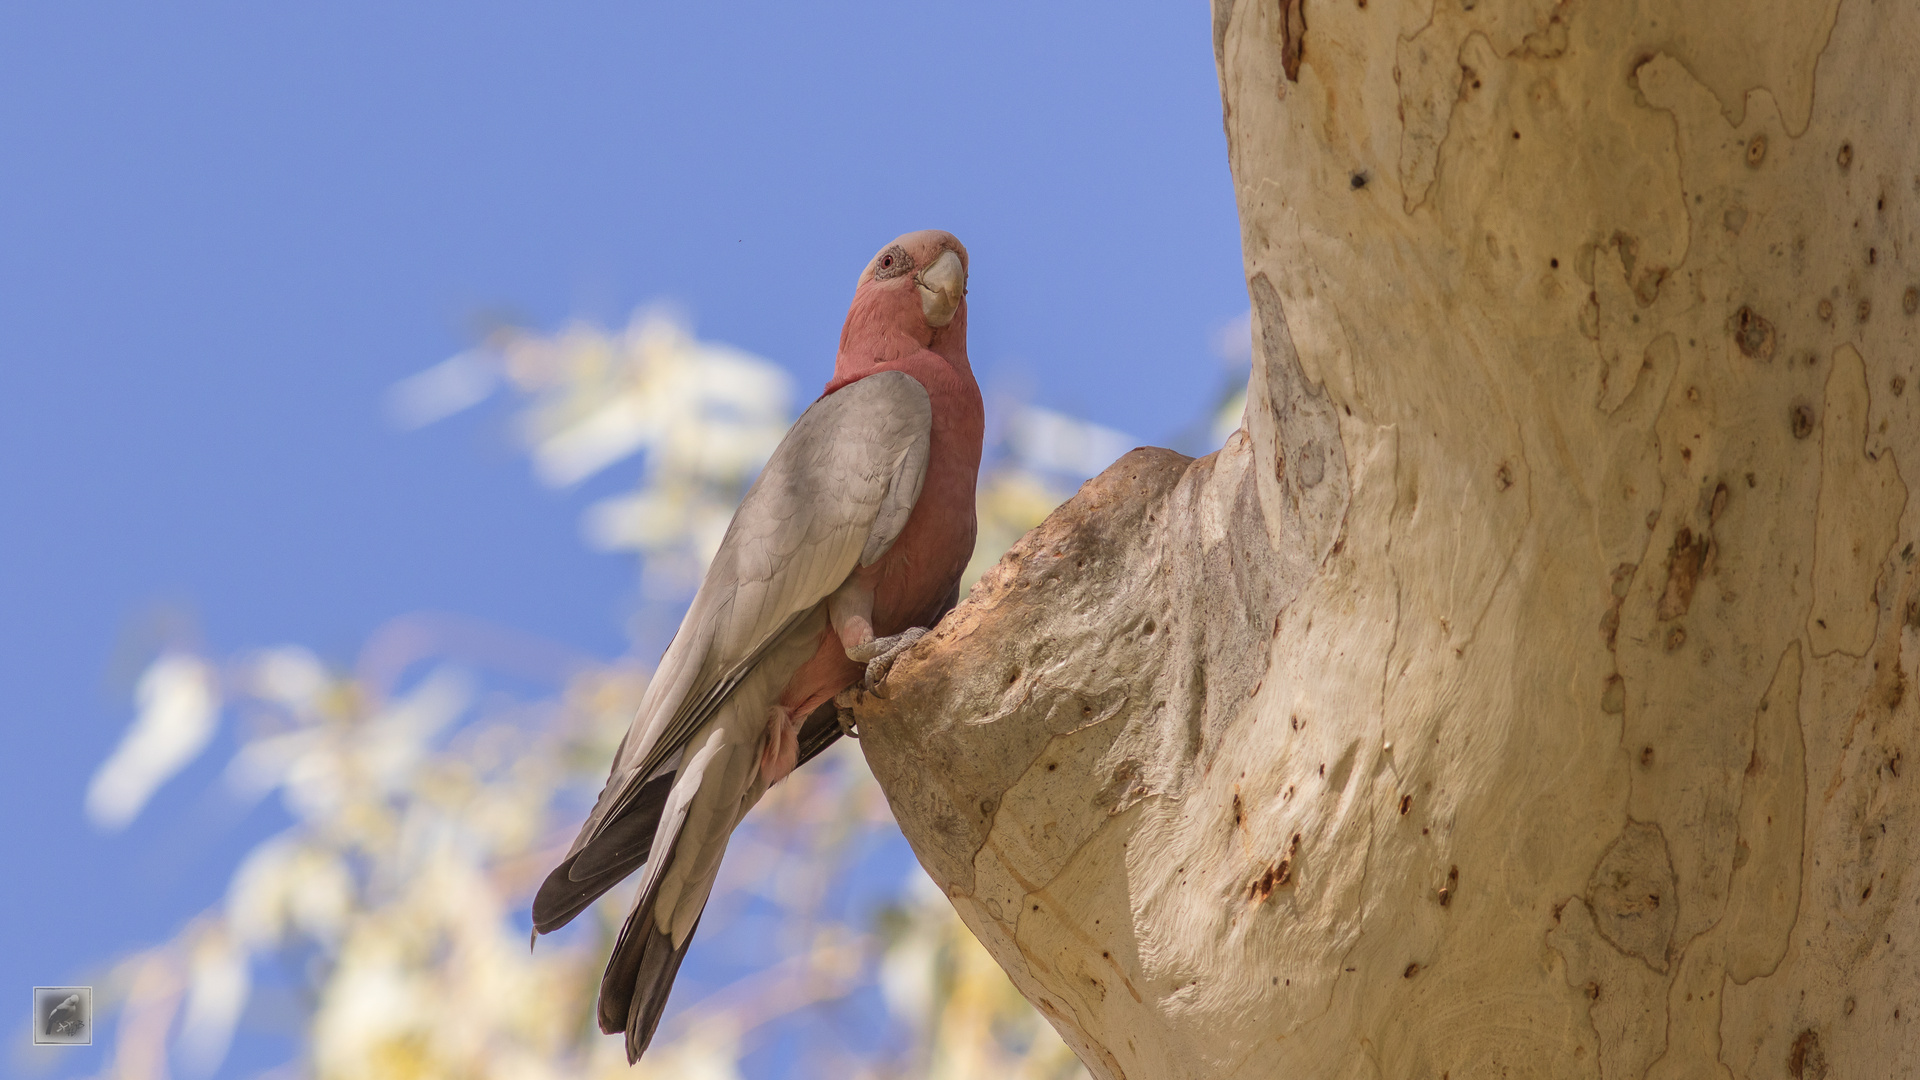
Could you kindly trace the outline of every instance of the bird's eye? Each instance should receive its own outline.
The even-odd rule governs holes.
[[[912,271],[915,266],[912,257],[900,247],[894,246],[888,248],[875,258],[873,278],[882,280],[893,278]]]

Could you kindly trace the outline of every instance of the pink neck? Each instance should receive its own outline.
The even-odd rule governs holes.
[[[912,288],[882,288],[871,282],[859,288],[845,322],[836,357],[834,374],[824,393],[833,392],[861,378],[885,370],[903,370],[915,376],[933,392],[933,382],[947,382],[956,374],[960,383],[978,393],[966,350],[967,307],[964,299],[946,327],[930,328],[921,313],[918,295]],[[952,375],[930,369],[928,364],[949,369]]]

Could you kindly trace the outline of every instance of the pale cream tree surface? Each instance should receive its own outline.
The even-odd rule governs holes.
[[[1888,1077],[1920,1073],[1920,879],[1910,875],[1916,844],[1917,521],[1905,473],[1920,456],[1910,384],[1920,322],[1919,7],[1883,2],[1554,4],[1545,0],[1216,0],[1212,27],[1253,312],[1255,359],[1245,429],[1214,457],[1131,453],[1019,544],[856,711],[866,754],[924,867],[1015,982],[1100,1077]]]

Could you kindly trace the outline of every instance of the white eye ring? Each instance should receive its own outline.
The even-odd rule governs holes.
[[[873,277],[877,280],[891,279],[912,272],[914,265],[912,257],[897,244],[883,251],[875,260]]]

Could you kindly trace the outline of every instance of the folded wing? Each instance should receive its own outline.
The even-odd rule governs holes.
[[[870,565],[885,553],[906,523],[925,477],[931,430],[931,405],[925,389],[909,375],[889,370],[860,380],[814,402],[789,431],[737,510],[685,619],[652,679],[633,723],[616,754],[607,784],[563,863],[551,873],[534,901],[534,925],[541,934],[560,928],[595,899],[647,861],[687,744],[774,644],[807,617],[860,565]]]

